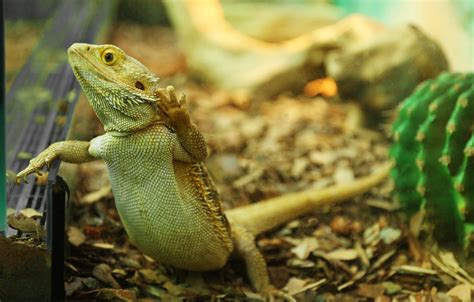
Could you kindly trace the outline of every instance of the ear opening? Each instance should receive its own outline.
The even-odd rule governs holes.
[[[145,90],[145,88],[142,82],[138,81],[135,82],[135,87],[141,90]]]

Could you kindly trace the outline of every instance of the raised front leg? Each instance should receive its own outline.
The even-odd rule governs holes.
[[[157,102],[158,106],[164,115],[168,118],[171,125],[175,130],[179,141],[182,146],[197,163],[203,161],[208,157],[207,145],[205,139],[201,133],[191,121],[189,113],[186,107],[186,98],[184,94],[182,94],[178,101],[173,86],[169,86],[165,89],[160,88],[156,91],[159,101]]]
[[[232,225],[232,237],[235,250],[245,261],[248,278],[255,289],[259,292],[269,301],[273,301],[276,296],[281,297],[288,301],[296,301],[292,297],[285,294],[272,286],[270,282],[266,263],[262,255],[255,244],[255,239],[252,233],[240,226]]]
[[[82,163],[97,159],[91,155],[88,150],[91,142],[81,141],[60,141],[52,144],[46,149],[29,161],[29,166],[17,174],[17,183],[20,183],[23,179],[26,183],[26,177],[33,173],[41,174],[41,169],[45,166],[49,167],[54,159],[59,159],[66,162],[73,163]]]

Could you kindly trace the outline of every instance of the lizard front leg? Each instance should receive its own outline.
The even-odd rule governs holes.
[[[248,278],[255,289],[263,295],[268,301],[273,301],[275,296],[281,297],[288,301],[296,301],[292,297],[280,291],[271,285],[269,277],[266,263],[263,256],[258,249],[255,243],[254,235],[243,227],[232,225],[232,236],[234,247],[239,256],[240,256],[244,259],[247,271]]]
[[[171,125],[175,130],[179,141],[182,146],[193,159],[197,162],[203,161],[208,157],[207,145],[204,136],[192,122],[188,111],[186,107],[186,98],[184,94],[182,94],[178,101],[173,86],[169,86],[165,89],[161,88],[157,89],[156,93],[159,99],[158,106],[164,115],[168,118]]]
[[[26,183],[26,177],[33,173],[41,174],[41,169],[45,166],[49,167],[54,159],[59,159],[66,162],[73,163],[81,163],[90,161],[96,159],[88,151],[91,142],[81,141],[60,141],[52,144],[46,149],[29,161],[29,166],[17,174],[16,182],[20,183],[23,179]]]

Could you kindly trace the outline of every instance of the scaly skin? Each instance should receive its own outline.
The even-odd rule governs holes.
[[[228,212],[230,224],[222,210],[218,193],[203,163],[207,155],[206,143],[202,135],[191,121],[186,107],[184,94],[179,100],[171,86],[166,89],[159,88],[157,84],[158,79],[144,66],[113,45],[93,45],[75,43],[68,50],[69,62],[90,103],[107,132],[89,142],[69,141],[55,143],[30,161],[29,166],[18,174],[18,181],[33,173],[38,172],[56,158],[68,162],[78,163],[98,159],[104,160],[108,168],[117,208],[124,226],[132,242],[146,254],[165,264],[188,270],[199,271],[215,270],[224,266],[233,250],[244,258],[250,280],[253,286],[271,300],[276,295],[285,295],[271,287],[264,258],[254,243],[254,236],[262,232],[311,210],[319,204],[340,201],[368,190],[386,177],[389,170],[388,166],[376,173],[347,186],[329,188],[320,192],[308,191],[285,196]]]

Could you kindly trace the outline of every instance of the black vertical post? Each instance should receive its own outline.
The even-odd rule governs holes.
[[[66,203],[68,202],[69,194],[69,190],[66,183],[61,177],[56,175],[56,173],[51,173],[55,175],[48,180],[47,196],[47,244],[48,248],[51,252],[51,301],[65,301],[64,281],[65,265],[64,266],[65,256],[65,227]],[[57,170],[59,166],[59,161],[54,161],[51,171]]]
[[[6,175],[5,140],[5,62],[4,45],[5,41],[4,36],[4,30],[5,26],[4,17],[4,4],[3,0],[0,0],[0,19],[1,24],[0,29],[0,37],[1,41],[0,46],[0,143],[1,141],[0,150],[0,182],[1,186],[0,191],[0,236],[4,236],[6,232]]]

